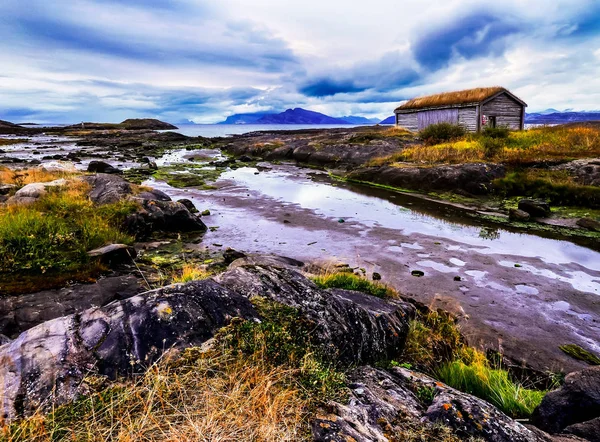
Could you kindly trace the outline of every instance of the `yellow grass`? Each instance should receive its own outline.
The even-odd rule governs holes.
[[[201,280],[209,277],[213,274],[200,266],[193,264],[185,264],[180,271],[173,276],[172,281],[174,283],[185,283],[190,282],[196,280]]]
[[[68,178],[76,175],[76,173],[68,172],[50,172],[42,168],[20,169],[15,170],[6,168],[0,168],[0,184],[15,184],[19,186],[39,182],[48,182],[62,178]]]
[[[600,156],[600,128],[580,126],[557,126],[536,128],[522,131],[511,132],[506,139],[491,139],[479,134],[470,134],[457,141],[429,146],[419,145],[407,148],[384,157],[374,158],[367,163],[368,166],[399,165],[394,163],[403,162],[409,162],[425,164],[453,164],[488,161],[511,163],[515,164],[549,160],[569,160],[581,158],[592,158]],[[491,152],[486,152],[485,144],[491,142],[498,144],[498,149]]]
[[[40,413],[14,425],[6,425],[0,431],[0,437],[7,442],[26,441],[36,442],[57,441],[209,441],[228,442],[249,441],[280,442],[305,440],[308,433],[306,414],[307,404],[294,384],[291,370],[284,367],[271,367],[256,361],[249,365],[242,357],[223,355],[198,357],[199,349],[188,349],[183,358],[174,363],[162,362],[152,367],[139,382],[112,387],[74,404],[68,405],[46,416]]]

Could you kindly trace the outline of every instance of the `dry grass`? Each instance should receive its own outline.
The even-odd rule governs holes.
[[[308,435],[307,420],[307,403],[293,383],[293,372],[285,367],[272,367],[255,360],[250,364],[242,356],[220,355],[201,355],[198,349],[188,349],[182,358],[173,363],[163,362],[153,366],[139,382],[115,386],[70,405],[58,409],[46,416],[39,414],[18,423],[4,426],[0,435],[5,442],[28,441],[35,442],[58,441],[212,441],[227,442],[250,441],[304,441]]]
[[[394,165],[399,162],[411,162],[425,164],[457,164],[487,161],[517,165],[540,161],[553,160],[567,160],[600,157],[600,129],[593,127],[573,126],[575,127],[557,126],[536,128],[524,131],[510,132],[507,138],[497,138],[493,139],[479,134],[469,134],[461,140],[429,146],[419,145],[407,148],[385,157],[374,158],[367,163],[368,166]],[[487,147],[493,143],[493,151]]]
[[[0,168],[0,184],[14,184],[18,186],[22,186],[27,184],[41,182],[49,182],[57,179],[73,177],[77,173],[65,172],[50,172],[42,168],[16,169]]]
[[[184,264],[181,270],[176,273],[172,278],[172,283],[185,283],[197,280],[201,280],[206,279],[212,275],[212,273],[201,267],[196,264]]]
[[[4,146],[8,145],[24,143],[28,141],[29,140],[23,139],[12,139],[0,138],[0,146]]]
[[[398,107],[397,110],[406,110],[449,105],[473,103],[482,101],[498,93],[506,90],[501,87],[488,87],[486,88],[478,88],[451,92],[435,94],[427,96],[419,97],[410,100],[406,103]]]

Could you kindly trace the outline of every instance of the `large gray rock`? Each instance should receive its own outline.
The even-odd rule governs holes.
[[[105,375],[111,378],[142,372],[166,350],[172,347],[197,346],[211,338],[218,329],[228,324],[233,317],[256,318],[256,312],[247,298],[228,290],[212,281],[206,280],[179,286],[174,286],[88,310],[81,313],[55,319],[39,325],[23,333],[16,339],[0,348],[0,381],[1,415],[9,419],[32,413],[39,407],[48,407],[68,402],[85,391],[84,378],[91,374]]]
[[[322,348],[324,356],[346,363],[372,362],[399,355],[405,341],[412,307],[398,301],[386,301],[356,292],[321,290],[282,259],[277,267],[258,265],[239,265],[218,278],[168,287],[43,323],[26,331],[13,341],[0,347],[0,395],[3,399],[0,412],[10,419],[33,412],[40,405],[56,405],[72,400],[85,391],[84,378],[90,374],[106,375],[111,378],[141,372],[169,348],[201,345],[235,317],[258,320],[258,314],[248,298],[258,295],[297,308],[306,320],[313,324],[313,342]]]
[[[314,283],[283,263],[278,267],[260,265],[242,265],[246,259],[253,259],[256,263],[256,258],[242,258],[232,264],[233,269],[215,278],[222,285],[249,298],[258,295],[289,306],[298,309],[305,318],[314,323],[313,340],[327,357],[348,364],[370,363],[397,357],[402,351],[408,331],[409,321],[415,312],[412,305],[396,300],[384,300],[358,292],[343,290],[321,290]]]
[[[567,376],[563,385],[558,389],[547,394],[532,416],[532,422],[538,427],[550,433],[568,432],[593,441],[600,441],[599,423],[600,413],[600,365],[580,371],[572,373]]]
[[[394,368],[390,370],[377,369],[367,366],[360,367],[349,374],[350,399],[345,405],[335,402],[329,403],[327,412],[317,417],[312,424],[313,437],[316,442],[343,442],[351,440],[358,442],[388,442],[404,440],[401,436],[407,428],[427,428],[429,434],[425,440],[436,440],[434,424],[443,424],[452,429],[455,435],[466,440],[472,437],[492,442],[543,442],[551,440],[543,435],[537,434],[511,419],[487,402],[456,390],[425,375],[402,368]]]
[[[557,166],[553,169],[568,171],[582,185],[600,186],[600,158],[594,159],[585,159],[577,160]]]
[[[140,203],[140,209],[125,220],[125,229],[139,239],[148,238],[153,231],[180,232],[203,232],[207,230],[206,226],[199,217],[193,214],[182,204],[178,202],[169,201],[147,200],[137,199]]]
[[[107,204],[117,202],[125,198],[133,193],[133,189],[130,183],[119,176],[99,173],[99,174],[82,177],[82,180],[88,183],[92,188],[90,194],[90,199],[97,204]]]

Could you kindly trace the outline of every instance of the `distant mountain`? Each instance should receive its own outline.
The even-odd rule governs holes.
[[[274,115],[273,113],[259,112],[260,113],[255,113],[235,114],[228,117],[225,121],[218,123],[219,124],[255,124],[261,118],[268,115]]]
[[[583,122],[600,120],[600,112],[596,111],[589,112],[556,112],[547,114],[542,112],[536,113],[526,114],[525,123],[528,124],[560,124],[576,122]]]
[[[379,123],[379,119],[375,118],[367,118],[360,116],[344,116],[338,118],[351,124],[360,125],[368,125],[375,124]]]
[[[379,124],[396,124],[396,119],[395,115],[393,115],[380,122]]]
[[[256,121],[257,124],[349,124],[349,123],[341,119],[331,117],[324,114],[299,108],[294,109],[289,109],[279,114],[271,115],[265,115]]]

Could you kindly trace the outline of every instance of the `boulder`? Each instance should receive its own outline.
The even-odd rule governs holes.
[[[146,238],[154,231],[177,232],[205,232],[207,228],[200,218],[194,215],[182,204],[178,202],[167,201],[139,200],[141,205],[140,210],[125,219],[124,226],[127,231],[138,238]]]
[[[329,404],[325,413],[317,417],[312,424],[313,440],[318,442],[345,441],[368,442],[375,441],[382,442],[406,440],[402,435],[409,429],[421,429],[425,433],[420,440],[443,440],[436,437],[436,425],[442,424],[452,429],[454,434],[462,439],[479,438],[486,441],[499,442],[540,442],[549,440],[508,417],[486,401],[456,390],[425,375],[399,367],[388,370],[378,369],[367,366],[358,368],[348,374],[350,396],[346,405],[335,402]]]
[[[142,372],[148,367],[168,348],[198,346],[212,337],[217,330],[226,325],[235,317],[250,319],[258,316],[248,299],[208,280],[183,285],[173,286],[109,304],[103,307],[88,309],[83,312],[51,320],[26,331],[13,341],[0,347],[0,395],[3,399],[0,412],[6,418],[11,419],[34,412],[39,406],[48,408],[73,400],[85,391],[85,377],[93,374],[107,376],[112,379]]]
[[[38,199],[47,194],[47,189],[51,187],[57,187],[69,185],[69,181],[63,179],[59,179],[50,182],[38,183],[31,183],[26,185],[17,191],[8,201],[9,204],[28,204],[35,203]]]
[[[244,258],[248,256],[242,252],[240,252],[231,248],[227,248],[223,254],[223,258],[225,263],[228,265],[239,259]]]
[[[529,213],[523,210],[513,208],[509,210],[509,219],[512,221],[517,221],[524,222],[529,221],[531,217]]]
[[[537,218],[550,216],[551,212],[549,204],[545,201],[532,199],[521,199],[518,204],[518,209],[527,213],[532,217]]]
[[[596,219],[585,217],[587,218],[582,218],[577,221],[576,224],[581,227],[592,231],[600,232],[600,222],[595,220]]]
[[[112,174],[122,174],[122,171],[103,161],[94,160],[89,163],[87,170],[89,172],[97,173]]]
[[[558,389],[547,394],[532,415],[532,423],[546,432],[553,433],[569,432],[589,440],[600,441],[600,433],[598,433],[598,418],[600,418],[600,365],[577,372],[571,373],[566,377],[563,385]]]
[[[69,401],[86,392],[85,377],[94,374],[114,378],[142,372],[168,349],[201,345],[235,317],[255,320],[260,318],[248,298],[258,295],[297,308],[306,319],[314,324],[314,342],[323,349],[324,355],[346,363],[374,362],[398,354],[402,349],[413,307],[400,301],[387,301],[360,293],[341,290],[322,290],[295,269],[295,261],[271,257],[262,261],[279,263],[278,268],[261,265],[238,265],[217,278],[175,285],[46,322],[24,332],[13,341],[0,347],[0,412],[9,419],[32,413],[40,406],[51,407]]]
[[[7,195],[17,187],[16,185],[12,184],[0,184],[0,195]]]
[[[125,263],[130,264],[137,255],[136,250],[131,246],[123,244],[111,244],[86,252],[90,258],[97,259],[104,264],[106,264],[110,269]]]
[[[107,204],[117,202],[131,195],[133,191],[131,184],[119,176],[104,174],[96,174],[82,177],[82,180],[88,183],[92,188],[89,195],[92,201],[97,204]]]
[[[414,314],[414,306],[398,300],[385,300],[358,292],[336,289],[322,290],[292,267],[282,261],[278,267],[261,265],[244,265],[245,257],[233,263],[233,269],[215,278],[220,284],[249,298],[257,295],[295,308],[309,321],[313,323],[313,341],[323,353],[327,359],[336,360],[348,365],[366,363],[392,359],[400,354],[403,349],[408,330],[409,321]],[[261,258],[253,257],[254,262]]]

